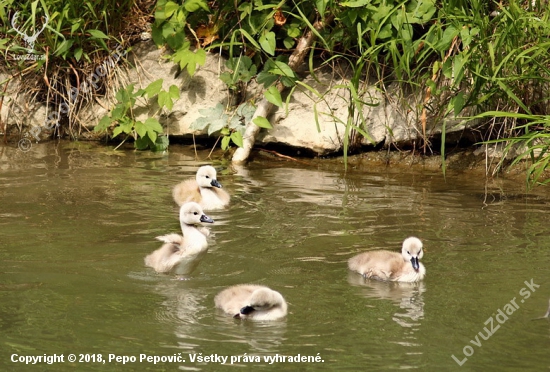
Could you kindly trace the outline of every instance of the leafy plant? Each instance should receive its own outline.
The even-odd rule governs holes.
[[[538,185],[545,185],[550,183],[550,177],[545,176],[545,172],[550,168],[550,115],[539,115],[521,114],[513,112],[487,111],[474,117],[474,119],[485,119],[489,118],[493,120],[499,119],[518,120],[525,121],[528,123],[515,128],[524,131],[524,134],[508,138],[499,138],[492,140],[484,141],[483,145],[504,143],[503,155],[497,166],[496,170],[500,170],[503,166],[509,154],[513,155],[514,160],[509,164],[512,166],[517,164],[522,161],[526,161],[531,164],[528,166],[526,174],[526,183],[529,188]]]
[[[106,0],[82,3],[76,1],[50,0],[36,0],[32,2],[17,2],[9,1],[0,6],[0,35],[11,35],[11,45],[6,45],[7,48],[15,52],[27,49],[23,39],[17,33],[30,34],[44,25],[43,32],[37,34],[34,48],[38,53],[43,53],[47,50],[51,60],[55,61],[56,57],[66,61],[72,58],[77,62],[82,61],[92,62],[101,51],[109,52],[108,40],[118,42],[114,36],[120,33],[125,27],[131,16],[134,0],[124,0],[116,3]],[[15,27],[11,28],[12,23]]]
[[[231,90],[235,91],[239,89],[240,85],[248,83],[257,73],[256,67],[250,58],[246,56],[241,56],[228,59],[225,65],[229,71],[223,72],[220,76],[220,80],[222,80]]]
[[[192,34],[194,33],[188,23],[188,19],[193,13],[197,12],[201,16],[205,18],[208,11],[210,10],[206,1],[202,0],[187,0],[180,4],[176,2],[167,0],[157,0],[155,14],[155,20],[152,26],[152,37],[157,45],[162,45],[166,44],[175,52],[166,57],[179,64],[181,70],[186,69],[191,76],[195,73],[197,65],[202,65],[205,63],[206,53],[204,49],[197,48],[193,52],[191,43],[187,38],[186,28],[190,28]]]
[[[152,117],[147,118],[144,122],[137,120],[134,112],[136,103],[138,99],[147,99],[152,101],[156,96],[159,108],[157,114],[164,108],[171,110],[175,101],[180,97],[179,90],[175,85],[171,85],[168,91],[162,90],[163,79],[158,79],[147,86],[146,88],[135,91],[134,83],[118,90],[115,97],[117,101],[115,106],[110,113],[102,118],[99,123],[94,129],[95,132],[102,132],[112,127],[112,138],[124,133],[126,137],[121,144],[130,137],[134,137],[134,147],[139,150],[143,150],[150,149],[154,151],[163,151],[167,149],[168,145],[168,138],[162,135],[163,131],[162,126],[156,118]]]
[[[29,100],[47,103],[53,110],[70,105],[70,109],[63,109],[59,124],[60,133],[68,132],[72,136],[78,136],[79,130],[73,130],[73,123],[82,123],[74,119],[80,110],[88,105],[98,95],[109,94],[107,86],[113,83],[113,78],[118,71],[118,65],[124,63],[125,59],[111,58],[119,47],[126,52],[127,45],[133,42],[147,25],[142,21],[149,10],[147,2],[139,0],[123,0],[114,2],[110,0],[99,0],[91,2],[81,2],[73,0],[50,0],[18,1],[0,1],[0,50],[4,58],[0,68],[7,71],[12,77],[25,76],[21,81],[23,91],[27,92]],[[93,79],[94,90],[83,89],[83,83]],[[112,62],[106,70],[104,62],[109,58]]]
[[[228,149],[231,142],[240,147],[243,147],[243,137],[245,129],[245,125],[250,121],[255,110],[254,106],[249,103],[245,103],[238,106],[230,116],[221,103],[211,108],[198,110],[202,116],[197,119],[191,124],[190,128],[196,130],[202,131],[207,129],[208,136],[217,133],[222,136],[221,143],[221,148],[224,150]]]

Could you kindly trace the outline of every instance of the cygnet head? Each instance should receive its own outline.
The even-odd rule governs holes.
[[[233,318],[239,318],[244,319],[248,318],[260,320],[275,320],[284,317],[287,313],[287,304],[282,295],[278,292],[266,287],[261,287],[253,291],[248,301],[248,304],[240,309],[239,313],[235,314]]]
[[[189,202],[182,205],[180,209],[180,222],[189,225],[196,225],[204,222],[209,223],[215,222],[209,217],[205,215],[201,207],[198,203],[193,202]]]
[[[214,167],[206,165],[208,166],[203,166],[198,169],[196,176],[196,180],[199,186],[200,187],[204,187],[208,188],[213,187],[222,188],[221,184],[217,180],[217,173]]]
[[[405,261],[410,261],[414,270],[417,271],[419,270],[419,261],[423,256],[423,249],[422,251],[423,246],[422,242],[416,237],[410,237],[405,239],[402,246],[402,255]]]

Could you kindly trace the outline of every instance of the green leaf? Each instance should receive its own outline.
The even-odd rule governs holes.
[[[266,87],[270,86],[271,85],[277,81],[278,77],[279,76],[266,72],[261,72],[257,75],[256,80],[258,84],[262,84]]]
[[[225,118],[220,118],[212,121],[211,122],[209,127],[208,128],[208,135],[212,135],[211,134],[221,130],[226,125],[226,121]]]
[[[158,133],[163,133],[163,128],[156,118],[151,118],[151,117],[147,119],[144,124],[147,128],[147,132],[149,133],[149,131],[154,131]],[[152,141],[154,139],[150,137]],[[155,138],[156,140],[156,135]]]
[[[134,126],[134,122],[130,119],[128,119],[123,121],[122,121],[116,129],[120,128],[121,131],[127,134],[133,133],[132,132]]]
[[[244,37],[257,49],[261,49],[261,47],[251,36],[247,31],[243,29],[239,29],[239,30]]]
[[[140,151],[146,150],[150,147],[151,143],[150,139],[146,136],[138,138],[134,141],[134,147],[138,150],[142,150]]]
[[[454,26],[451,25],[445,29],[441,38],[435,46],[434,48],[439,51],[444,51],[448,50],[449,47],[455,36],[459,35],[459,30],[454,27]]]
[[[359,7],[363,7],[371,2],[371,0],[358,0],[356,1],[351,1],[341,2],[340,5],[346,7],[351,7],[355,8]]]
[[[177,63],[179,63],[181,69],[187,69],[188,73],[192,76],[196,69],[196,65],[204,65],[206,58],[206,53],[204,49],[199,49],[193,52],[189,49],[189,45],[187,45],[187,50],[186,48],[182,48],[172,55],[172,60]]]
[[[77,31],[80,27],[80,21],[76,21],[78,22],[73,23],[71,27],[71,35],[73,35],[75,31]]]
[[[272,129],[272,125],[270,123],[266,118],[259,116],[253,120],[253,123],[262,128]]]
[[[260,37],[259,42],[259,43],[264,51],[270,55],[274,56],[275,52],[275,48],[276,44],[275,37],[275,33],[271,31],[265,33]]]
[[[272,85],[268,90],[264,92],[264,95],[267,100],[273,104],[281,108],[283,104],[281,96],[279,91],[275,85]]]
[[[111,111],[111,117],[112,121],[115,121],[121,119],[125,114],[125,108],[124,106],[119,104]]]
[[[253,5],[250,3],[243,3],[239,5],[237,9],[239,10],[240,14],[240,20],[242,21],[247,16],[252,13]]]
[[[430,94],[434,95],[437,95],[438,93],[437,85],[436,85],[434,81],[430,79],[431,80],[426,81],[426,84],[430,89],[432,93]]]
[[[157,46],[160,46],[164,44],[164,39],[162,31],[164,29],[155,24],[153,24],[152,27],[151,35],[154,42]],[[156,20],[159,21],[159,19],[157,16]],[[156,14],[160,13],[157,10]]]
[[[147,136],[153,143],[156,142],[157,136],[157,132],[153,130],[149,130],[148,128],[147,132]]]
[[[234,143],[239,147],[243,147],[243,139],[241,133],[237,131],[234,132],[230,134],[232,135],[230,137],[233,142]]]
[[[301,34],[301,30],[297,27],[292,26],[288,28],[287,32],[287,36],[290,38],[296,38],[300,36]]]
[[[163,80],[162,78],[150,83],[145,89],[145,93],[146,92],[148,97],[150,98],[157,94],[161,91],[163,82]]]
[[[60,56],[65,59],[66,55],[66,54],[73,44],[73,40],[64,40],[55,51],[54,53],[56,56]]]
[[[110,117],[106,115],[106,116],[103,117],[95,127],[94,130],[94,132],[100,132],[106,130],[110,125],[112,121]]]
[[[457,87],[458,86],[462,80],[464,76],[464,58],[463,54],[457,54],[453,59],[453,69],[454,83]]]
[[[157,137],[157,139],[154,144],[151,148],[152,151],[166,151],[168,148],[169,144],[169,140],[167,136],[161,135]]]
[[[221,146],[222,150],[226,150],[229,146],[229,145],[231,138],[228,136],[224,136],[221,141]]]
[[[315,3],[316,8],[318,12],[321,16],[322,17],[324,16],[326,8],[327,3],[328,5],[329,0],[316,0]]]
[[[295,76],[294,72],[292,70],[289,65],[281,61],[275,61],[273,66],[269,71],[270,73],[283,76],[294,78]]]
[[[146,136],[147,132],[147,128],[144,124],[143,122],[137,121],[135,123],[135,130],[139,137],[137,138]]]
[[[237,115],[238,115],[244,118],[246,123],[250,121],[253,115],[256,110],[255,106],[247,102],[242,104],[238,106],[236,111]]]
[[[236,87],[235,84],[236,83],[233,78],[234,75],[228,72],[222,72],[219,77],[222,82],[226,84],[229,88],[233,89]]]
[[[454,112],[455,116],[458,116],[464,107],[465,102],[464,98],[464,94],[463,92],[459,92],[451,101],[454,107]]]
[[[239,116],[235,115],[233,116],[232,116],[228,124],[227,132],[228,133],[223,133],[222,131],[222,134],[229,134],[229,130],[228,128],[235,129],[239,128],[239,127],[243,126],[243,125]]]
[[[139,90],[132,94],[135,97],[143,97],[146,93],[145,89],[140,88]]]
[[[283,40],[283,45],[284,43],[285,48],[290,49],[294,46],[295,42],[296,41],[292,38],[288,37]]]
[[[169,97],[172,99],[176,100],[180,98],[180,92],[179,88],[175,85],[171,85],[169,88]]]
[[[469,28],[465,27],[460,30],[460,35],[462,43],[465,49],[468,48],[472,40],[472,38],[469,31]]]
[[[203,0],[187,0],[185,1],[184,2],[184,8],[189,12],[194,12],[202,8],[204,10],[208,12],[209,10],[207,3]]]
[[[92,38],[101,39],[109,39],[109,36],[105,35],[102,31],[93,29],[91,30],[87,30],[87,31],[91,36]]]
[[[163,20],[172,16],[174,12],[178,10],[179,6],[177,3],[170,1],[168,1],[164,6],[164,12],[162,20]]]
[[[173,106],[173,103],[169,96],[169,93],[165,91],[160,91],[157,98],[160,108],[165,107],[169,110],[171,110]]]
[[[172,24],[170,23],[164,23],[162,27],[162,34],[163,38],[167,39],[168,38],[176,33],[176,31]]]
[[[74,54],[73,55],[76,60],[76,61],[80,61],[80,59],[83,53],[83,49],[80,47],[78,47],[74,52]]]
[[[208,118],[206,117],[198,117],[190,126],[189,125],[190,129],[196,130],[203,131],[210,122]]]
[[[507,93],[508,97],[516,102],[523,110],[529,114],[531,114],[531,112],[529,109],[523,102],[513,91],[510,87],[500,80],[498,80],[495,82],[499,85],[500,89]]]
[[[131,102],[131,96],[133,92],[134,88],[134,84],[130,84],[126,87],[120,88],[117,92],[115,96],[115,97],[120,103],[127,104]]]
[[[447,58],[443,64],[442,69],[443,73],[446,78],[451,79],[453,75],[452,69],[453,67],[452,56],[451,58]]]
[[[121,126],[118,126],[114,128],[113,133],[113,138],[117,136],[123,132],[123,130]]]
[[[188,63],[187,68],[189,75],[193,76],[196,69],[196,65],[203,66],[206,60],[206,53],[204,49],[198,49],[194,54],[194,60],[193,58],[194,63]]]

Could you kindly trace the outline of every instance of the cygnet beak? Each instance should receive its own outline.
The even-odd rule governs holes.
[[[414,270],[417,271],[419,270],[419,262],[418,257],[412,257],[410,261],[411,261],[412,265]]]
[[[203,214],[202,216],[201,214],[200,220],[201,222],[212,223],[214,222],[214,220],[207,216]]]
[[[211,186],[219,188],[222,188],[222,186],[216,179],[212,179],[211,184]]]
[[[254,311],[254,308],[250,306],[246,306],[240,309],[240,313],[245,315],[249,314]]]

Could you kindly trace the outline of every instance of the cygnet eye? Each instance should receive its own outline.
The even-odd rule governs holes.
[[[207,179],[210,178],[208,175],[205,176]]]
[[[198,215],[198,212],[194,211],[196,212],[193,212],[194,215]]]
[[[410,255],[410,252],[408,250],[407,253],[408,254]]]

